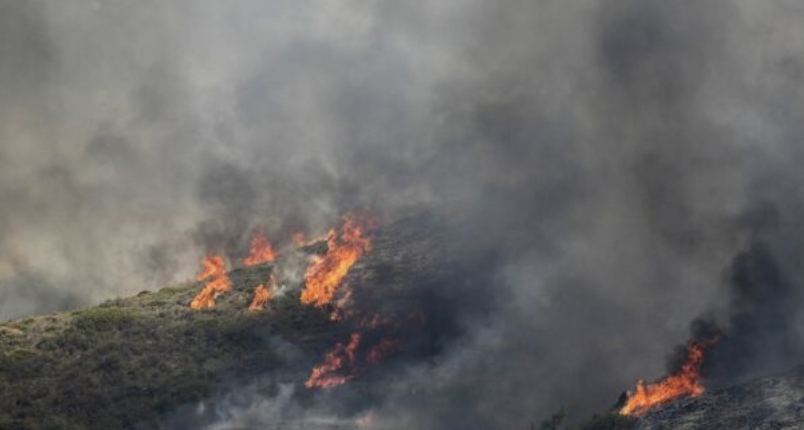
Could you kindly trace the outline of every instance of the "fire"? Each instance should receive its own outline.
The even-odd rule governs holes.
[[[215,300],[218,295],[226,291],[231,290],[232,284],[227,275],[224,258],[217,255],[208,255],[202,261],[202,272],[197,276],[197,281],[203,281],[209,279],[204,287],[190,304],[191,308],[196,310],[208,308],[214,308],[216,303]]]
[[[361,341],[361,336],[357,333],[353,333],[348,344],[338,343],[332,351],[326,354],[324,363],[314,367],[310,376],[305,383],[306,388],[328,388],[344,384],[347,380],[351,379],[356,375],[344,375],[335,373],[342,370],[346,367],[352,367],[356,360],[356,353]]]
[[[256,233],[252,238],[249,257],[242,262],[246,266],[253,266],[274,261],[278,253],[273,249],[272,245],[262,233]]]
[[[372,347],[368,352],[365,360],[370,364],[374,365],[378,364],[387,356],[400,350],[401,346],[400,341],[389,339],[382,339],[379,343]]]
[[[314,245],[320,242],[327,241],[331,239],[335,234],[335,229],[330,229],[327,233],[313,238],[308,240],[303,232],[297,232],[292,234],[292,241],[297,248],[301,248]]]
[[[346,217],[340,235],[330,234],[327,240],[328,249],[325,255],[315,260],[305,273],[306,287],[301,296],[302,303],[315,305],[321,307],[331,302],[342,282],[349,270],[363,254],[371,249],[371,242],[365,235],[365,228],[353,217]]]
[[[622,415],[640,416],[658,406],[682,397],[697,397],[704,393],[705,389],[701,382],[700,368],[703,362],[705,349],[712,343],[690,342],[687,347],[688,356],[680,371],[674,375],[666,377],[654,384],[646,385],[643,380],[638,381],[635,392],[630,394],[626,403],[620,411]]]
[[[265,310],[267,304],[273,296],[275,287],[277,283],[273,274],[272,274],[269,281],[269,287],[267,287],[263,284],[259,285],[254,292],[254,296],[248,308],[249,311],[260,311]]]

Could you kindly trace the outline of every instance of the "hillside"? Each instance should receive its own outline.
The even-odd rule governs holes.
[[[168,287],[156,292],[143,292],[135,297],[109,301],[95,308],[23,319],[4,324],[0,329],[0,429],[84,428],[89,429],[130,428],[137,424],[151,422],[180,405],[210,396],[221,383],[267,371],[283,364],[265,343],[266,336],[278,335],[303,349],[313,351],[322,348],[324,339],[332,335],[333,327],[323,313],[300,305],[292,294],[273,301],[271,312],[244,312],[257,278],[271,267],[262,267],[251,270],[237,270],[230,274],[236,285],[235,291],[222,297],[217,308],[198,312],[189,310],[187,304],[198,291],[199,285],[192,283]]]
[[[0,430],[105,429],[159,426],[160,421],[181,407],[224,393],[229,388],[271,371],[275,383],[301,384],[310,375],[310,370],[334,343],[348,337],[351,323],[333,320],[329,308],[304,305],[299,300],[301,286],[285,280],[287,292],[272,299],[264,311],[250,313],[247,309],[257,286],[265,281],[276,268],[295,256],[279,256],[275,262],[229,271],[233,289],[220,296],[214,309],[192,310],[188,305],[203,286],[203,282],[188,282],[154,291],[144,291],[131,298],[109,300],[97,307],[15,320],[0,325]],[[388,297],[404,297],[412,285],[426,285],[444,275],[444,259],[429,228],[422,227],[430,221],[415,217],[375,232],[372,251],[349,271],[346,281],[357,290],[381,284]],[[327,252],[325,241],[298,250],[297,255]],[[406,303],[417,298],[407,295]]]
[[[109,300],[95,307],[26,318],[0,324],[0,430],[198,429],[215,420],[213,411],[199,412],[198,405],[212,403],[259,380],[258,389],[273,398],[280,386],[293,386],[295,401],[305,405],[317,391],[304,385],[323,358],[360,334],[362,343],[351,354],[366,356],[355,360],[351,375],[342,375],[356,391],[338,394],[343,409],[356,411],[384,390],[382,384],[371,384],[396,363],[429,361],[461,334],[458,319],[472,311],[457,291],[437,287],[446,283],[479,284],[474,293],[494,293],[478,281],[485,265],[468,263],[487,260],[487,256],[465,254],[468,248],[448,239],[447,230],[429,213],[394,221],[372,232],[372,249],[350,269],[345,279],[352,302],[348,314],[333,318],[335,306],[314,306],[302,304],[303,277],[287,276],[288,268],[328,251],[327,241],[320,241],[280,254],[275,261],[228,271],[232,289],[219,296],[213,309],[194,310],[188,305],[204,286],[204,282],[186,282],[154,291],[143,291],[133,297]],[[612,411],[575,426],[574,430],[736,430],[765,429],[788,430],[804,428],[804,366],[779,376],[758,379],[735,387],[708,391],[699,397],[679,400],[658,408],[637,419],[625,418]],[[258,286],[273,276],[281,278],[282,292],[272,298],[263,312],[247,310]],[[353,429],[356,421],[350,418],[339,421],[277,421],[275,429]],[[379,365],[371,356],[378,347],[394,346],[387,339],[405,344]],[[559,419],[535,427],[545,430],[561,429]],[[198,420],[201,426],[187,421],[189,409]],[[258,427],[209,427],[234,430]],[[488,297],[473,303],[491,303]],[[462,259],[454,258],[460,248]]]
[[[710,391],[699,397],[680,400],[651,412],[640,419],[636,429],[641,430],[753,430],[757,429],[796,430],[804,428],[804,367],[799,367],[778,375],[760,378],[731,387]]]

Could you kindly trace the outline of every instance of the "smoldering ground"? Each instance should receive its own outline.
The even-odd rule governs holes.
[[[753,230],[740,221],[768,202],[788,217],[772,241],[786,268],[797,262],[800,175],[804,36],[799,31],[803,10],[794,2],[708,1],[496,1],[458,0],[411,4],[351,0],[335,4],[276,0],[209,4],[186,2],[1,2],[0,34],[0,285],[5,293],[0,318],[91,303],[190,277],[199,255],[213,247],[233,255],[245,249],[249,231],[258,227],[279,238],[295,229],[322,230],[346,210],[369,207],[389,216],[413,206],[429,206],[462,217],[458,236],[490,259],[477,267],[498,297],[484,319],[460,318],[462,329],[436,360],[412,364],[387,375],[387,391],[374,407],[377,422],[388,428],[520,427],[562,406],[575,413],[604,408],[637,378],[661,376],[667,348],[686,340],[688,323],[704,312],[731,304],[726,273]],[[794,291],[801,281],[793,270],[783,279]],[[446,283],[439,288],[460,296],[461,285]],[[791,306],[786,324],[798,320],[796,306]],[[32,302],[31,290],[46,292]]]

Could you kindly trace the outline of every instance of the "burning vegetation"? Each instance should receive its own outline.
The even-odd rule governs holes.
[[[701,381],[700,369],[703,362],[706,348],[714,342],[690,342],[687,347],[687,358],[677,374],[668,376],[653,384],[646,385],[642,379],[638,381],[634,392],[629,395],[624,406],[620,410],[621,415],[640,416],[657,407],[683,397],[697,397],[704,393],[705,389]]]
[[[317,257],[305,273],[305,289],[302,293],[301,298],[302,303],[314,305],[320,307],[330,303],[333,299],[349,269],[354,265],[363,254],[371,249],[371,242],[365,234],[366,227],[356,217],[347,216],[339,235],[332,231],[328,234],[326,254],[322,257]]]
[[[103,363],[96,366],[122,392],[145,389],[155,393],[175,393],[175,399],[156,399],[164,404],[178,405],[207,398],[215,392],[214,375],[237,375],[250,382],[256,373],[284,366],[293,370],[277,374],[282,382],[304,387],[308,395],[321,390],[332,390],[344,384],[359,384],[362,393],[374,393],[383,388],[371,382],[387,377],[385,371],[408,361],[433,358],[445,340],[439,337],[449,325],[449,308],[420,285],[437,284],[443,272],[437,271],[444,260],[439,252],[440,238],[429,234],[410,234],[400,226],[385,227],[380,236],[370,224],[355,217],[345,217],[342,224],[317,241],[289,240],[275,249],[264,235],[256,235],[251,241],[249,258],[233,260],[212,253],[204,257],[197,280],[204,285],[189,284],[114,302],[114,306],[100,308],[101,312],[79,314],[66,323],[68,339],[99,339],[97,357],[104,357],[121,335],[127,337],[160,333],[157,348],[170,356],[161,372],[169,376],[148,381],[145,375],[162,375],[136,368],[141,363],[152,363],[150,350],[139,351],[151,361],[128,360],[121,351],[120,363]],[[690,343],[688,359],[679,373],[652,384],[639,383],[622,408],[612,413],[619,421],[630,423],[650,409],[682,397],[703,393],[699,370],[707,343]],[[277,336],[301,348],[304,359],[285,362],[264,345],[266,337]],[[301,299],[311,287],[326,285],[322,279],[327,281],[328,299],[320,303]],[[284,277],[290,261],[302,262],[295,275],[299,281]],[[110,409],[99,408],[86,417],[75,418],[82,423],[89,422]],[[150,397],[130,398],[123,409],[132,410],[131,401],[150,402]],[[94,386],[82,384],[87,396],[97,397]],[[72,356],[77,364],[87,354],[78,349]],[[430,253],[425,261],[415,258],[423,248]],[[378,257],[389,255],[403,257],[386,263]],[[214,352],[225,358],[206,362]],[[238,261],[242,267],[227,268],[229,261]],[[58,410],[63,415],[70,412],[68,403]],[[192,396],[181,397],[187,390],[193,386]],[[147,409],[157,415],[157,409],[148,403]],[[139,340],[125,343],[134,346],[143,343]],[[172,312],[181,318],[164,318]],[[66,355],[69,348],[55,348]],[[25,389],[21,380],[17,394]],[[249,266],[248,261],[262,261]],[[183,369],[194,369],[190,375]],[[60,337],[52,342],[65,342]],[[192,367],[202,361],[206,365]],[[365,288],[380,285],[384,288]],[[105,386],[96,390],[110,390]]]
[[[276,277],[271,273],[267,288],[264,284],[260,284],[255,290],[253,298],[248,308],[249,311],[260,311],[265,310],[267,304],[271,299],[277,286]]]
[[[190,303],[191,308],[197,310],[215,307],[217,296],[226,291],[231,290],[232,284],[227,274],[226,267],[226,263],[223,257],[216,255],[208,255],[202,261],[202,270],[196,280],[201,281],[208,280],[202,290]]]
[[[323,363],[314,367],[311,375],[305,383],[306,388],[325,388],[337,386],[357,376],[353,373],[348,372],[356,364],[356,352],[360,345],[361,337],[359,333],[353,333],[348,344],[338,343],[332,351],[326,354],[325,359]],[[347,370],[345,374],[339,372]]]
[[[376,334],[393,327],[392,319],[375,313],[367,314],[345,309],[351,295],[349,290],[336,300],[337,293],[341,290],[345,279],[350,270],[372,246],[367,232],[375,226],[364,218],[346,215],[341,229],[331,229],[325,236],[306,241],[302,233],[294,234],[291,241],[298,250],[326,241],[326,251],[321,255],[311,255],[309,265],[304,274],[305,283],[299,297],[300,303],[317,309],[326,309],[332,322],[356,327],[360,330],[371,334],[368,338],[373,340],[367,343],[362,333],[354,332],[347,342],[338,343],[326,354],[322,363],[315,366],[305,384],[306,388],[327,388],[340,385],[364,372],[367,366],[379,364],[385,357],[401,349],[400,341]],[[217,255],[208,255],[202,261],[202,271],[197,280],[207,282],[190,304],[191,309],[197,310],[215,308],[215,299],[222,293],[232,289],[232,283],[227,274],[225,258]],[[243,260],[243,266],[250,267],[270,263],[277,264],[275,260],[280,254],[263,233],[259,232],[252,237],[249,256]],[[269,302],[278,294],[279,282],[272,266],[268,282],[257,285],[247,309],[252,312],[265,311]]]
[[[263,233],[259,232],[253,236],[250,249],[250,255],[242,262],[246,266],[253,266],[273,262],[276,258],[278,254],[274,249],[270,241],[265,237]]]

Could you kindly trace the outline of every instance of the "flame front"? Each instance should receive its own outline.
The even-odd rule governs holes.
[[[252,238],[250,250],[250,255],[242,262],[246,266],[252,266],[266,263],[273,262],[278,254],[274,249],[272,245],[262,233],[257,233]]]
[[[254,296],[248,308],[249,311],[260,311],[265,310],[267,304],[273,296],[275,288],[277,284],[276,277],[272,274],[267,287],[263,284],[259,285],[254,292]]]
[[[209,279],[204,287],[190,304],[191,308],[196,310],[208,308],[214,308],[216,303],[216,297],[223,292],[231,290],[232,284],[227,275],[225,261],[223,257],[216,255],[208,255],[202,261],[202,272],[197,276],[197,281],[203,281]]]
[[[326,354],[325,359],[323,363],[314,367],[310,376],[305,383],[306,388],[328,388],[344,384],[347,380],[352,379],[354,375],[338,373],[346,368],[352,367],[356,359],[356,351],[360,345],[361,337],[359,333],[353,333],[348,344],[338,343],[332,351]]]
[[[347,273],[363,254],[371,249],[371,242],[365,235],[364,227],[353,217],[346,217],[340,236],[331,233],[327,240],[328,249],[326,254],[315,261],[308,269],[305,274],[306,287],[301,296],[302,303],[315,305],[321,307],[331,302]]]
[[[629,395],[626,403],[620,411],[621,415],[639,416],[656,407],[682,397],[696,397],[702,395],[705,390],[701,382],[700,369],[704,359],[704,352],[709,343],[690,342],[687,348],[688,356],[680,371],[675,375],[666,377],[654,384],[646,385],[643,380],[638,381],[635,392]]]

